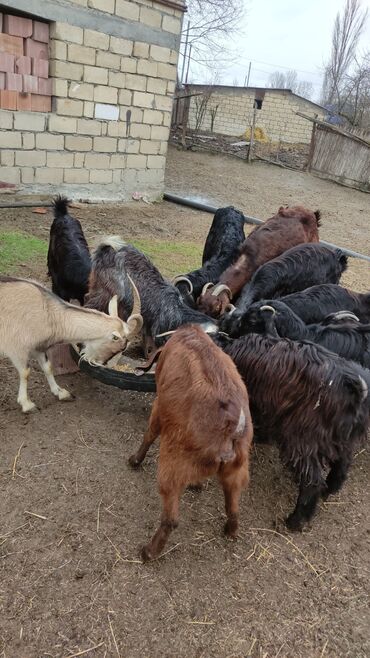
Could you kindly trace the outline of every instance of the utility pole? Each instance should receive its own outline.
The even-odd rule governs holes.
[[[251,66],[252,62],[250,60],[249,65],[249,67],[247,76],[245,78],[244,82],[244,86],[247,87],[249,86],[250,76],[251,70]]]
[[[189,72],[190,63],[191,59],[192,48],[192,44],[190,44],[188,59],[186,75],[185,80],[185,86],[188,82]]]
[[[254,139],[255,127],[256,119],[257,105],[255,101],[254,103],[252,121],[250,132],[250,139],[248,151],[247,156],[247,162],[249,163],[251,162],[253,145],[254,145]]]
[[[182,68],[180,80],[180,83],[183,84],[184,80],[185,67],[186,63],[187,54],[189,38],[190,26],[190,21],[188,21],[185,38],[185,44],[183,58]]]

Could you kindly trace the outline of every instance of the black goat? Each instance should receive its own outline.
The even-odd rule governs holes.
[[[334,284],[324,284],[312,286],[303,291],[295,293],[282,297],[281,300],[307,324],[321,322],[328,314],[340,311],[350,311],[356,315],[362,323],[370,323],[370,293],[358,293]]]
[[[258,302],[252,305],[241,318],[241,334],[253,332],[262,333],[275,333],[275,329],[278,336],[288,338],[292,340],[306,340],[318,344],[348,360],[356,361],[366,368],[370,368],[370,324],[363,325],[358,322],[358,318],[351,313],[343,311],[330,315],[321,323],[306,325],[282,300],[272,300],[268,302]]]
[[[334,249],[315,243],[310,243],[296,246],[286,251],[280,256],[262,265],[254,274],[250,282],[245,285],[238,301],[237,308],[225,317],[220,324],[221,329],[231,335],[240,335],[241,318],[243,314],[255,300],[281,297],[295,291],[303,290],[308,287],[320,283],[338,283],[341,276],[347,267],[347,256],[338,248]]]
[[[71,299],[76,299],[83,305],[85,295],[88,289],[88,281],[91,268],[91,262],[90,253],[80,222],[68,214],[68,201],[65,197],[59,196],[54,201],[54,218],[50,230],[50,238],[47,258],[48,274],[52,280],[52,291],[61,298],[69,303]]]
[[[217,325],[209,317],[197,310],[192,309],[182,300],[179,290],[173,285],[165,280],[153,263],[141,252],[133,246],[125,243],[116,238],[107,238],[99,246],[93,255],[92,270],[90,278],[89,293],[86,299],[86,306],[105,312],[108,306],[112,293],[118,295],[118,308],[120,317],[125,320],[130,314],[133,304],[132,291],[128,281],[129,274],[137,288],[140,296],[145,342],[153,349],[153,343],[158,346],[166,342],[166,338],[158,335],[174,330],[183,325],[191,323],[200,325],[208,332],[217,332]]]
[[[222,272],[229,267],[239,255],[239,249],[245,238],[244,230],[245,218],[241,212],[231,206],[218,209],[215,214],[205,244],[202,260],[202,267],[186,274],[176,277],[173,282],[180,291],[181,296],[188,305],[194,308],[196,301],[208,284],[218,280]]]
[[[221,335],[214,337],[214,341],[232,358],[248,388],[256,442],[273,442],[277,444],[282,461],[292,470],[299,488],[299,493],[295,509],[286,519],[287,526],[292,530],[301,530],[304,523],[310,520],[314,513],[320,496],[326,497],[338,491],[346,478],[355,445],[366,438],[369,421],[369,393],[370,373],[356,364],[347,361],[321,347],[308,342],[297,342],[252,334],[234,341],[228,341]],[[329,467],[329,473],[325,480],[323,472],[324,467]]]

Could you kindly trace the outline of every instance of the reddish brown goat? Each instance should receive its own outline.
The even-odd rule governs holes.
[[[160,525],[149,544],[142,548],[142,557],[144,561],[155,559],[163,549],[172,530],[177,527],[179,500],[184,489],[191,484],[197,484],[208,477],[217,475],[224,491],[227,520],[223,531],[230,537],[235,537],[238,529],[239,501],[242,489],[247,486],[249,478],[249,454],[253,433],[247,390],[231,359],[220,350],[199,326],[189,325],[178,329],[165,345],[160,355],[156,370],[157,397],[154,403],[147,431],[138,452],[129,459],[131,466],[136,467],[141,464],[150,446],[160,434],[160,452],[158,474],[159,489],[162,499],[162,513]]]
[[[261,265],[278,256],[288,249],[301,243],[314,242],[319,242],[320,211],[313,212],[301,206],[286,207],[280,207],[277,214],[266,221],[263,225],[256,228],[252,231],[241,246],[238,259],[222,273],[217,285],[207,284],[198,300],[198,305],[201,310],[211,317],[217,317],[223,314],[234,297],[251,278],[253,274]]]

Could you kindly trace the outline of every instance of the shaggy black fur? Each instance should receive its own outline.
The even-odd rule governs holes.
[[[270,300],[266,302],[258,302],[252,305],[241,318],[240,329],[241,335],[252,332],[263,333],[271,333],[271,326],[277,332],[278,336],[289,338],[293,340],[306,340],[322,346],[346,359],[355,361],[370,369],[370,324],[363,325],[355,320],[344,319],[339,321],[332,315],[325,319],[322,323],[306,325],[282,300]],[[263,307],[267,305],[275,310],[275,314],[271,311]]]
[[[362,323],[370,323],[370,293],[358,293],[334,284],[322,284],[310,287],[303,291],[295,293],[282,297],[281,300],[307,324],[321,322],[328,314],[346,310],[354,313]]]
[[[106,312],[110,298],[117,293],[119,304],[119,312],[122,319],[126,319],[132,311],[133,297],[127,274],[129,274],[137,287],[140,296],[145,335],[151,337],[158,346],[165,342],[166,338],[154,339],[158,334],[173,330],[185,324],[193,323],[203,325],[205,329],[217,330],[217,325],[204,314],[187,306],[182,299],[179,290],[173,285],[166,281],[152,262],[141,252],[131,245],[125,245],[117,251],[111,246],[103,243],[98,248],[93,257],[93,268],[90,280],[90,291],[87,297],[87,305],[91,308],[95,308]]]
[[[91,262],[89,250],[80,222],[68,214],[68,201],[65,197],[59,196],[54,200],[54,218],[50,230],[50,236],[47,260],[48,274],[52,280],[52,291],[68,303],[72,299],[77,299],[83,305],[85,295],[88,289],[88,282],[91,266]]]
[[[252,334],[231,342],[221,336],[214,339],[233,360],[247,385],[256,440],[277,443],[282,461],[292,470],[299,487],[299,493],[295,509],[287,518],[288,528],[298,531],[313,515],[319,498],[334,493],[340,489],[347,475],[354,448],[358,442],[365,440],[369,423],[369,395],[370,373],[314,344]],[[329,466],[329,473],[326,480],[322,470]]]
[[[215,214],[205,244],[202,260],[202,267],[184,275],[190,280],[193,286],[193,293],[190,295],[189,288],[186,282],[181,281],[176,283],[176,287],[180,290],[181,296],[188,305],[195,308],[195,302],[200,295],[205,284],[211,282],[216,283],[224,270],[232,264],[239,254],[239,249],[245,238],[244,230],[245,218],[243,214],[231,206],[218,209]]]

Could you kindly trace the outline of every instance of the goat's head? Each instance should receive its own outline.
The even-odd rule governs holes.
[[[138,291],[132,279],[129,277],[133,292],[134,302],[132,312],[126,323],[118,317],[118,300],[116,295],[110,300],[109,307],[109,316],[106,316],[106,329],[101,336],[86,341],[81,351],[81,358],[91,363],[104,364],[111,359],[114,355],[125,350],[129,342],[140,333],[143,325],[143,319],[141,315],[141,305]]]
[[[232,294],[230,288],[224,284],[220,283],[215,285],[212,283],[207,283],[203,288],[202,292],[197,302],[199,310],[200,310],[209,316],[215,318],[222,315],[229,310],[230,310]]]

